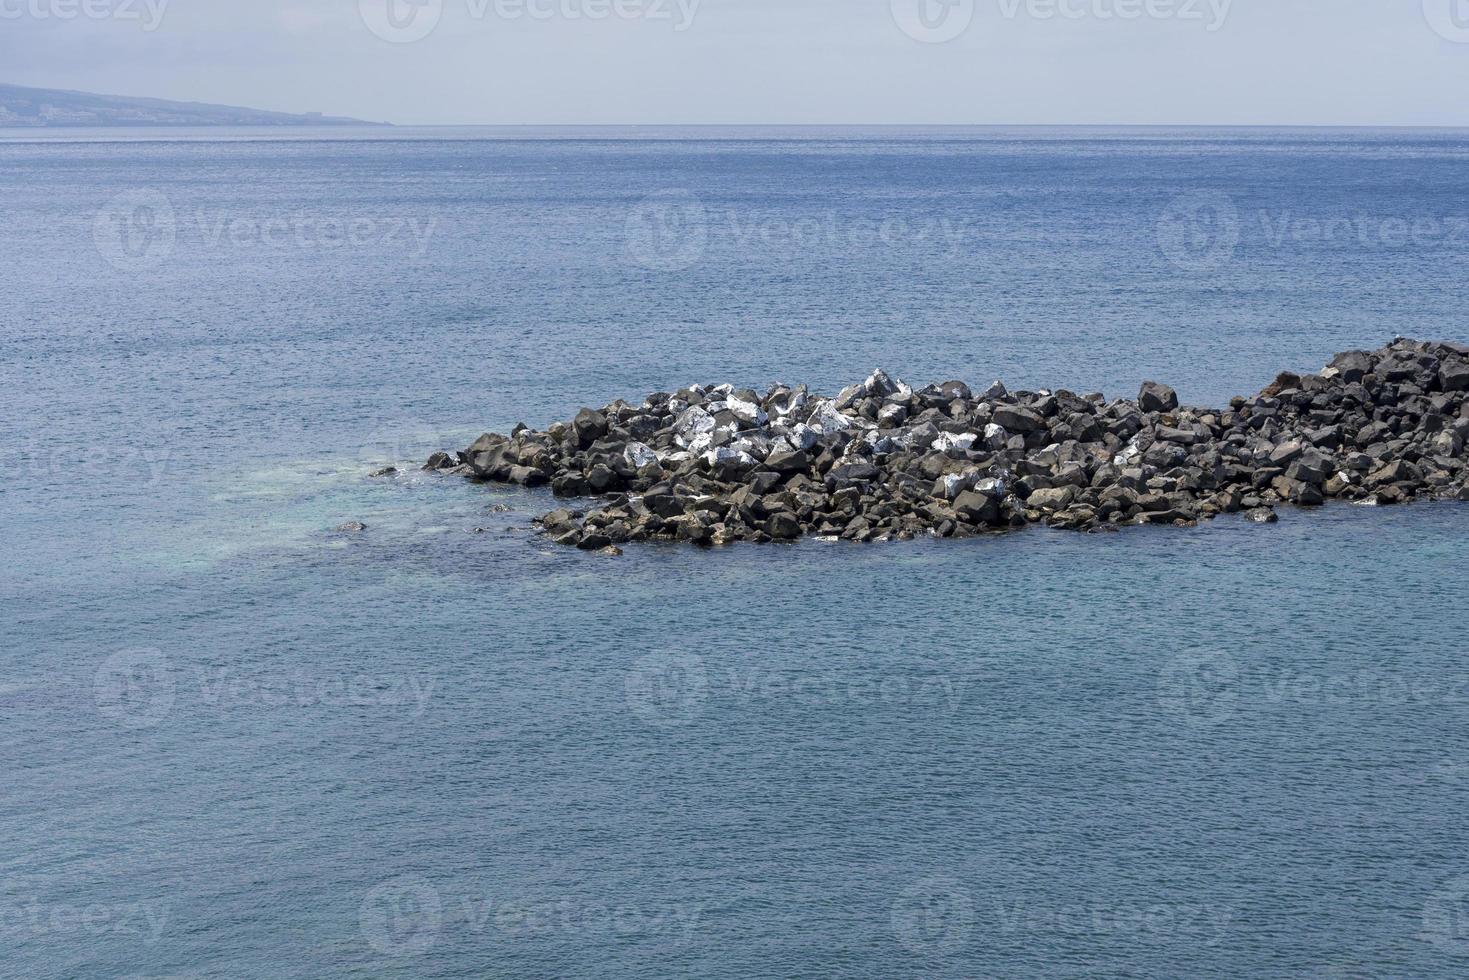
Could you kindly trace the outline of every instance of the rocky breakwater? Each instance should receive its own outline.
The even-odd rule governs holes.
[[[499,483],[549,487],[561,498],[596,498],[583,509],[559,508],[537,521],[555,542],[596,550],[627,542],[675,540],[706,544],[785,541],[808,535],[863,542],[932,536],[959,537],[1039,523],[1087,532],[1144,524],[1187,525],[1240,510],[1253,520],[1272,521],[1277,504],[1317,506],[1332,498],[1381,505],[1427,498],[1469,500],[1465,446],[1469,438],[1469,346],[1398,340],[1378,351],[1348,351],[1316,374],[1283,374],[1255,397],[1236,398],[1224,409],[1181,407],[1173,388],[1149,382],[1132,401],[1066,391],[1011,392],[998,382],[979,392],[956,380],[915,389],[881,371],[829,399],[802,387],[778,385],[762,394],[726,384],[652,394],[639,404],[618,401],[538,432],[519,425],[508,435],[486,434],[461,453],[437,453],[424,468]]]

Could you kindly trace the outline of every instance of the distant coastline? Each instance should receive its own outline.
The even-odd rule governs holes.
[[[148,98],[103,95],[63,90],[40,89],[0,84],[0,127],[46,128],[59,127],[254,126],[387,126],[391,124],[313,113],[294,114],[238,107]]]

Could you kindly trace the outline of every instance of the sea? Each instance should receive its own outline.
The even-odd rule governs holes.
[[[31,978],[1463,977],[1469,970],[1469,506],[1285,508],[1273,527],[1238,520],[1090,536],[1039,529],[963,541],[630,547],[616,559],[550,546],[530,521],[555,505],[548,491],[479,486],[418,471],[431,451],[687,385],[804,383],[829,394],[880,367],[916,386],[949,379],[1132,397],[1145,379],[1173,384],[1186,404],[1221,406],[1289,371],[1319,370],[1336,352],[1410,338],[1469,341],[1469,132],[1448,129],[648,128],[616,129],[0,130],[0,975]]]

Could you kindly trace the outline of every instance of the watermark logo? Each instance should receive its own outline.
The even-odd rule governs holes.
[[[0,20],[75,21],[81,19],[92,21],[113,21],[123,23],[137,23],[144,32],[155,32],[161,25],[170,0],[0,0]]]
[[[1423,0],[1423,11],[1428,24],[1435,32],[1448,41],[1469,44],[1469,0]]]
[[[382,955],[395,957],[420,955],[432,947],[437,940],[443,924],[443,904],[439,892],[424,879],[406,877],[391,880],[372,888],[364,898],[359,911],[359,923],[362,935],[372,949]]]
[[[975,0],[891,0],[891,11],[894,21],[902,32],[911,38],[922,43],[937,44],[951,41],[962,35],[970,26],[975,14]]]
[[[697,196],[687,190],[670,190],[656,193],[644,198],[628,215],[625,225],[625,251],[634,264],[653,271],[674,272],[686,270],[700,261],[706,250],[709,232],[705,208]]]
[[[450,442],[446,435],[419,418],[396,423],[387,423],[378,427],[365,437],[357,450],[356,459],[363,467],[371,468],[409,464],[421,465],[428,456]]]
[[[1419,938],[1430,943],[1441,951],[1460,956],[1469,955],[1469,876],[1460,876],[1450,881],[1441,889],[1433,894],[1425,905],[1422,915],[1422,928]]]
[[[628,707],[643,721],[657,728],[672,728],[689,724],[703,712],[709,691],[708,677],[702,658],[691,654],[655,653],[639,659],[625,677],[625,691]]]
[[[1236,662],[1226,654],[1210,651],[1199,651],[1182,655],[1167,665],[1159,675],[1158,694],[1160,702],[1173,713],[1192,726],[1205,727],[1220,724],[1232,718],[1238,710],[1240,671]]]
[[[1157,224],[1157,239],[1164,256],[1177,267],[1187,272],[1206,272],[1219,269],[1231,260],[1241,240],[1241,225],[1239,212],[1231,198],[1222,192],[1190,192],[1175,198],[1162,213]]]
[[[140,272],[158,267],[172,255],[177,241],[177,227],[174,209],[169,198],[157,190],[144,189],[124,192],[114,197],[95,216],[93,227],[94,242],[100,255],[113,267],[123,272]]]
[[[380,39],[389,43],[402,44],[417,42],[429,36],[437,27],[443,15],[443,0],[359,0],[359,14],[367,29]]]
[[[903,891],[894,902],[890,915],[892,929],[900,944],[909,951],[920,955],[951,954],[967,944],[974,931],[976,912],[972,895],[956,879],[940,876],[927,878],[912,885]]]
[[[94,695],[99,714],[128,728],[141,729],[155,727],[167,717],[173,708],[176,694],[176,681],[167,658],[161,651],[150,649],[137,649],[118,652],[107,658],[94,676]]]

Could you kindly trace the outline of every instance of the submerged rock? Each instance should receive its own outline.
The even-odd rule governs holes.
[[[1174,388],[1148,381],[1134,402],[1061,391],[1013,392],[997,382],[976,396],[964,382],[950,381],[916,390],[880,370],[829,399],[802,387],[776,385],[763,394],[725,384],[652,394],[637,406],[618,401],[538,432],[519,426],[509,435],[486,434],[459,454],[435,453],[424,468],[486,482],[549,486],[560,497],[597,497],[590,511],[557,510],[540,519],[541,532],[555,542],[602,553],[630,542],[683,541],[703,546],[790,540],[804,536],[860,542],[971,535],[1036,523],[1085,532],[1148,524],[1187,527],[1222,514],[1242,512],[1250,522],[1273,523],[1280,503],[1314,507],[1335,498],[1376,505],[1469,497],[1469,347],[1398,339],[1378,351],[1345,351],[1318,374],[1282,373],[1259,394],[1218,409],[1182,408]]]

